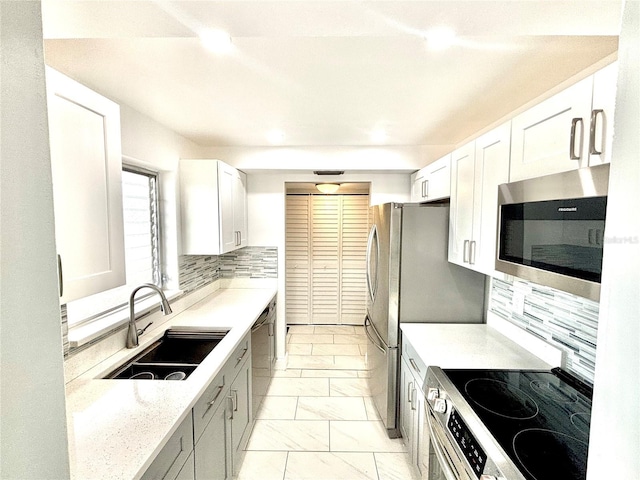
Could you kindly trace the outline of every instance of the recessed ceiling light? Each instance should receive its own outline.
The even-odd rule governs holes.
[[[231,36],[226,32],[221,30],[217,30],[206,30],[200,34],[200,39],[203,45],[206,49],[218,54],[225,54],[230,52],[232,48],[232,43]]]
[[[439,51],[447,49],[455,42],[456,34],[450,27],[438,27],[430,30],[425,34],[425,39],[427,43],[427,48],[434,51]]]
[[[285,135],[283,131],[282,130],[274,129],[267,133],[266,137],[269,142],[270,143],[276,145],[280,144],[284,141]]]

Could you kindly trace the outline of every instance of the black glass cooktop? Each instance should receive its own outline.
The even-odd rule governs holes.
[[[559,369],[548,371],[504,370],[467,370],[445,369],[445,373],[526,478],[530,480],[585,480],[586,474],[592,391],[590,387]]]

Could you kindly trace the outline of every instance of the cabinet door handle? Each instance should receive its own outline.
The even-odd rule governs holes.
[[[471,265],[475,265],[476,247],[476,241],[472,241],[470,242],[469,255],[469,262]]]
[[[467,263],[469,262],[468,255],[468,250],[470,241],[469,240],[465,240],[463,246],[463,263]]]
[[[62,297],[64,292],[63,270],[62,260],[60,254],[57,255],[58,266],[58,270],[59,290],[59,297]]]
[[[597,127],[597,123],[598,115],[602,115],[604,121],[604,111],[601,109],[594,109],[591,113],[590,128],[589,149],[589,153],[593,155],[602,155],[602,150],[598,151],[596,148],[595,143],[596,139],[595,139]]]
[[[571,127],[569,155],[571,160],[580,160],[582,155],[582,148],[583,122],[582,118],[573,118],[571,123]],[[575,146],[576,140],[576,132],[578,123],[580,123],[581,128],[580,131],[580,138],[578,139],[580,148],[580,150],[577,155]]]
[[[409,359],[410,363],[415,370],[419,373],[421,372],[417,364],[413,358],[411,358]]]
[[[411,392],[411,396],[410,401],[412,411],[413,410],[417,410],[415,399],[416,394],[417,392],[418,391],[414,388]]]
[[[412,404],[412,396],[413,386],[413,382],[409,382],[407,386],[408,387],[407,392],[408,403]]]
[[[232,402],[232,411],[234,412],[238,411],[238,391],[236,390],[232,390],[231,400]],[[233,414],[232,417],[233,419]]]

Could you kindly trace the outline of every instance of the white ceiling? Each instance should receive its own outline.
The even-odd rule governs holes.
[[[385,145],[451,145],[459,142],[591,64],[616,51],[622,1],[613,0],[389,1],[274,1],[264,0],[242,1],[91,1],[43,0],[43,21],[46,63],[109,97],[128,105],[203,146],[226,145],[256,146],[269,144],[265,136],[274,128],[285,131],[284,145],[373,145],[369,132],[380,127],[388,133]],[[206,28],[222,28],[232,35],[233,51],[224,57],[205,50],[196,35]],[[450,25],[459,35],[457,44],[443,52],[427,51],[422,35],[429,27]]]

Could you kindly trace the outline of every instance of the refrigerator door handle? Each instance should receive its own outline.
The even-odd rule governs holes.
[[[366,277],[367,285],[371,301],[374,302],[377,291],[377,267],[373,280],[371,273],[371,260],[374,238],[376,242],[376,250],[375,255],[376,267],[379,260],[379,244],[377,238],[378,234],[376,225],[374,224],[371,229],[367,243],[366,258]]]
[[[384,343],[381,337],[377,331],[375,327],[370,320],[369,316],[366,316],[365,321],[365,332],[370,341],[374,344],[373,345],[386,355],[387,350],[383,347]],[[371,326],[378,340],[374,339],[369,332],[369,326]]]

